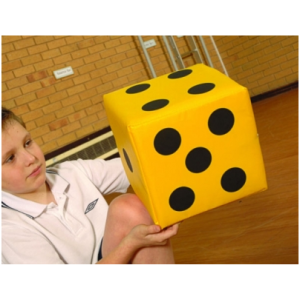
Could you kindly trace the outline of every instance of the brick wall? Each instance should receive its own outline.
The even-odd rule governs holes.
[[[133,37],[85,36],[2,36],[2,103],[23,118],[36,141],[41,145],[44,153],[48,153],[108,126],[108,123],[102,101],[103,94],[148,78]],[[74,71],[74,75],[56,80],[53,71],[70,65]]]
[[[42,148],[45,154],[49,153],[108,126],[108,123],[102,101],[103,94],[152,78],[151,74],[137,37],[127,36],[2,36],[2,104],[23,118],[36,141]],[[257,95],[298,81],[298,36],[215,36],[214,39],[230,77],[248,88],[251,96]],[[155,39],[157,46],[147,49],[157,76],[174,71],[161,36],[144,36],[143,40]],[[215,68],[223,71],[222,67],[209,37],[204,37],[208,49]],[[56,80],[52,72],[70,65],[74,71],[74,75]],[[185,38],[174,37],[181,53],[185,53],[190,50]],[[183,59],[186,66],[194,65],[195,60],[191,54]],[[197,43],[204,59],[205,57],[201,44]]]
[[[298,36],[230,36],[226,37],[222,36],[215,36],[214,39],[230,77],[242,85],[248,88],[251,96],[259,95],[279,88],[294,83],[298,81]],[[222,69],[211,44],[209,47],[212,53],[212,58],[216,63],[216,68]]]

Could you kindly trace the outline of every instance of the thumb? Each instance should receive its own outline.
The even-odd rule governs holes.
[[[152,234],[157,233],[161,231],[161,229],[159,225],[149,225],[148,228],[148,234]]]

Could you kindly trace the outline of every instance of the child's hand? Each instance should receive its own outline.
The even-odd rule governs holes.
[[[137,250],[143,247],[158,246],[162,246],[166,244],[169,238],[177,234],[178,229],[180,224],[175,224],[162,230],[161,230],[160,226],[156,225],[139,225],[133,228],[130,232],[125,239],[129,247],[133,247]]]

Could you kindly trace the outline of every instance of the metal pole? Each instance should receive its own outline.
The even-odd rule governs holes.
[[[142,40],[141,36],[138,36],[138,38],[144,53],[147,61],[148,63],[148,65],[152,74],[152,75],[154,78],[157,77],[151,62],[150,58],[146,49],[144,45],[143,38]]]
[[[224,71],[227,76],[229,76],[227,71],[223,63],[223,61],[220,55],[217,47],[212,36],[210,36],[210,38],[212,42],[218,57],[220,61]]]
[[[185,66],[182,59],[180,54],[173,37],[171,36],[167,36],[176,55],[177,61],[179,65],[180,68],[183,69],[185,68]]]
[[[200,41],[204,50],[206,57],[210,66],[213,67],[212,60],[211,62],[210,56],[207,49],[204,41],[202,37],[203,36],[199,36]]]
[[[173,54],[171,50],[168,42],[166,36],[162,36],[166,47],[169,54],[169,56],[173,65],[175,71],[179,70],[178,69],[176,62],[175,62]]]
[[[203,60],[200,53],[198,48],[196,44],[193,36],[187,36],[187,40],[190,46],[191,50],[191,52],[195,54],[194,57],[196,61],[196,63],[203,63]]]

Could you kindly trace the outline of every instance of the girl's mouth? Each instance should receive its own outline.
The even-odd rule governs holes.
[[[33,177],[39,175],[41,172],[41,166],[38,166],[38,167],[33,170],[33,172],[27,177]]]

